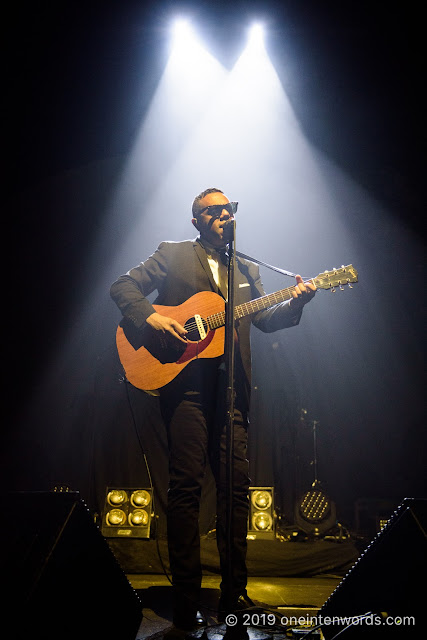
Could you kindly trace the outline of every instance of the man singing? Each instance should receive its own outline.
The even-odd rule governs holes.
[[[252,605],[247,593],[246,542],[249,503],[248,496],[249,481],[246,454],[251,375],[250,332],[251,322],[262,331],[269,332],[298,325],[303,307],[315,295],[315,286],[297,276],[291,299],[236,322],[234,422],[232,540],[230,553],[232,568],[227,567],[226,506],[227,502],[225,417],[226,375],[223,356],[214,358],[197,358],[188,364],[177,377],[159,390],[161,412],[166,426],[169,449],[169,482],[167,516],[169,557],[174,591],[173,619],[175,635],[193,630],[199,620],[199,607],[202,576],[198,519],[202,486],[207,460],[211,466],[217,489],[217,511],[216,532],[222,579],[218,619],[223,620],[226,615]],[[192,207],[192,223],[199,233],[197,239],[178,242],[163,242],[148,259],[118,278],[111,288],[111,295],[126,319],[142,332],[153,330],[163,338],[179,342],[186,342],[186,329],[173,318],[157,313],[146,296],[157,289],[156,305],[177,306],[198,292],[212,291],[227,299],[227,266],[223,258],[227,243],[224,233],[225,224],[234,217],[238,204],[229,200],[221,190],[210,187],[195,198]],[[253,262],[237,258],[235,268],[235,290],[234,299],[236,306],[265,295],[258,268]]]

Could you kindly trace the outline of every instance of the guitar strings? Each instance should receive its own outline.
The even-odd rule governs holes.
[[[276,292],[272,294],[268,294],[258,299],[258,300],[262,300],[271,299],[279,293],[283,294],[286,292],[287,294],[291,292],[291,290],[295,288],[293,285],[289,287],[284,289],[279,292]],[[221,313],[214,314],[203,320],[206,324],[209,330],[219,327],[212,327],[208,319],[217,317],[225,314],[225,312],[219,312]],[[189,332],[197,330],[198,326],[196,321],[194,321],[189,323],[185,323],[184,326]],[[238,305],[243,308],[248,306],[257,302],[257,299]],[[257,310],[261,310],[264,308],[263,306]],[[255,309],[254,313],[257,311]]]
[[[272,300],[276,297],[285,295],[290,297],[291,291],[295,289],[295,285],[293,285],[274,293],[265,295],[260,298],[243,303],[235,309],[242,309],[246,312],[240,317],[238,313],[236,318],[243,317],[248,314],[248,307],[257,304],[261,301],[261,307],[252,311],[255,313],[265,308],[264,302]],[[206,319],[202,319],[204,324],[206,324],[209,330],[213,330],[223,325],[222,315],[225,317],[225,312],[220,312],[210,316]],[[198,326],[196,321],[191,322],[183,324],[189,332],[197,330]],[[212,326],[210,320],[210,319],[214,320],[216,318],[221,318],[221,324],[217,326]],[[348,278],[343,280],[339,280],[338,284],[343,285],[348,284],[352,281],[358,281]],[[338,274],[338,272],[345,272],[350,270],[351,265],[334,271],[334,274]],[[324,272],[324,274],[320,274],[317,278],[313,277],[307,280],[308,281],[314,282],[326,274],[329,276],[329,272]],[[283,298],[277,302],[283,302],[287,298]]]

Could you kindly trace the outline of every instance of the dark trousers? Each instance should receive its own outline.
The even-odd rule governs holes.
[[[185,627],[194,616],[199,604],[202,575],[200,556],[199,512],[201,493],[206,465],[209,460],[215,480],[217,491],[217,513],[216,532],[222,578],[221,591],[227,599],[236,598],[246,590],[247,579],[246,558],[247,545],[248,491],[249,485],[247,453],[247,417],[236,398],[234,426],[232,525],[230,556],[232,560],[231,571],[227,563],[227,479],[225,391],[225,375],[211,362],[194,368],[190,373],[161,393],[161,410],[167,429],[169,448],[169,480],[167,520],[169,557],[174,589],[174,624]]]

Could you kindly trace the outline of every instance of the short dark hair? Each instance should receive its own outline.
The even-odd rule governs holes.
[[[208,188],[195,197],[192,206],[192,211],[193,217],[197,217],[198,214],[200,209],[200,201],[207,195],[211,193],[224,193],[223,191],[217,188]]]

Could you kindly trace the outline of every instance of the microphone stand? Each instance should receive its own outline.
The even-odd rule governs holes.
[[[233,539],[233,525],[234,453],[234,419],[235,385],[234,381],[235,365],[235,342],[234,337],[235,329],[234,276],[236,256],[235,245],[235,238],[236,224],[234,220],[223,229],[229,246],[228,253],[228,299],[226,303],[225,326],[225,364],[227,377],[226,400],[226,482],[227,490],[226,513],[226,559],[228,574],[227,597],[230,602],[226,603],[231,606],[233,577],[232,549]]]

